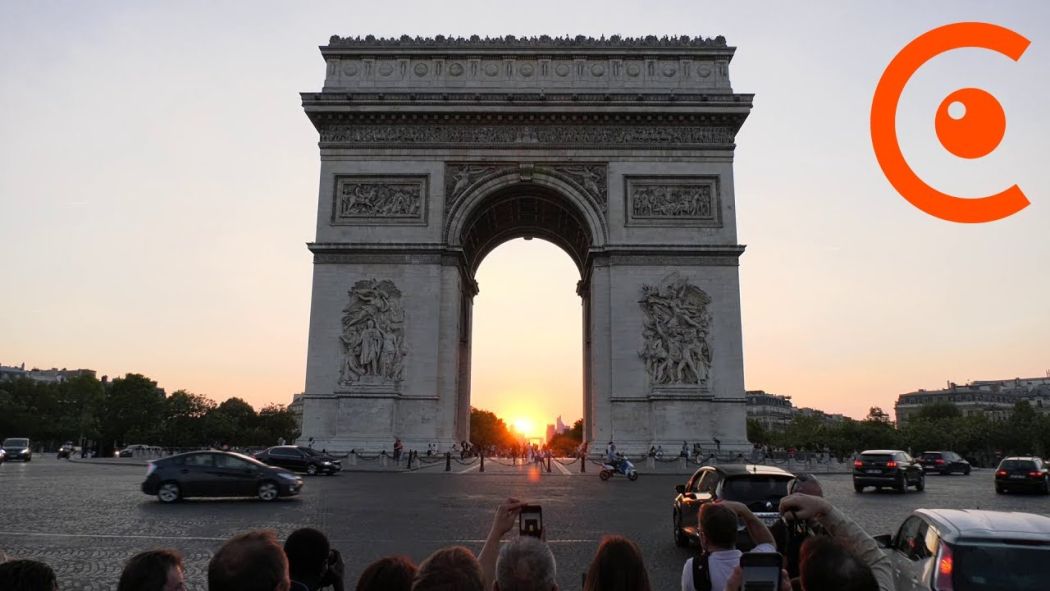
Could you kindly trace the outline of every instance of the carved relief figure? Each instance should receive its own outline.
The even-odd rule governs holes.
[[[350,302],[343,311],[341,340],[344,353],[344,361],[339,382],[342,386],[350,386],[356,383],[380,384],[399,382],[403,379],[402,363],[405,353],[403,345],[404,315],[400,300],[401,294],[392,281],[371,279],[357,282],[349,292]]]
[[[712,187],[708,185],[641,184],[632,186],[631,200],[633,217],[640,218],[666,217],[671,218],[695,218],[708,219],[713,217],[712,198]]]
[[[420,218],[423,200],[423,182],[399,182],[347,179],[339,179],[337,190],[336,219],[373,218]]]
[[[639,302],[645,315],[643,331],[644,347],[639,353],[644,362],[653,385],[706,384],[709,378],[712,356],[707,340],[710,331],[709,296],[695,285],[690,284],[677,273],[671,273],[658,286],[644,285],[642,289],[642,298]]]

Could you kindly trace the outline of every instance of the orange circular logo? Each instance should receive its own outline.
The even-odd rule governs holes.
[[[990,49],[1017,61],[1030,44],[1028,39],[1009,29],[988,23],[964,22],[946,25],[927,32],[913,40],[896,55],[884,71],[873,96],[870,118],[872,144],[879,164],[890,183],[905,199],[924,212],[945,220],[964,223],[983,223],[1005,218],[1025,208],[1030,202],[1016,184],[996,194],[977,197],[960,197],[941,192],[922,181],[909,166],[902,153],[897,137],[895,119],[900,97],[911,76],[930,59],[949,50],[966,47]],[[1000,103],[989,93],[977,88],[963,88],[950,93],[940,104],[935,117],[935,127],[938,139],[947,150],[958,157],[971,159],[985,156],[996,148],[1005,134],[1006,116]],[[955,114],[950,112],[954,105],[961,105],[965,113]]]

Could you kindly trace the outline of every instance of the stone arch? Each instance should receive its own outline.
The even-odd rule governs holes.
[[[526,177],[517,170],[511,169],[495,175],[469,188],[448,207],[443,239],[449,248],[462,250],[466,258],[469,272],[472,277],[485,255],[500,244],[515,237],[532,236],[544,238],[566,251],[584,276],[589,252],[603,248],[607,242],[607,229],[604,214],[592,201],[575,187],[552,174],[536,171]],[[532,224],[526,212],[505,211],[511,218],[504,217],[497,220],[498,226],[488,233],[478,233],[478,224],[488,214],[495,213],[502,207],[525,206],[531,202],[537,209]],[[577,232],[585,234],[584,244],[569,234]],[[543,222],[554,223],[556,227],[544,226]],[[480,240],[476,245],[469,242],[472,238]],[[514,213],[521,214],[514,220]]]

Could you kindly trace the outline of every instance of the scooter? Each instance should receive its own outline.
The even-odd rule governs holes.
[[[638,474],[632,462],[624,457],[620,456],[620,461],[616,465],[608,463],[603,463],[599,476],[602,481],[607,481],[615,474],[619,473],[624,475],[631,481],[637,480]]]

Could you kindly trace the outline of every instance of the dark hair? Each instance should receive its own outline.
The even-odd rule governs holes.
[[[167,582],[169,571],[173,568],[183,569],[182,557],[177,551],[168,549],[158,549],[142,552],[135,555],[126,562],[117,587],[117,591],[162,591]]]
[[[584,582],[584,591],[650,591],[651,587],[642,555],[637,545],[625,537],[612,535],[603,538],[588,569]]]
[[[833,590],[838,591],[878,591],[879,586],[869,566],[828,536],[812,536],[803,543],[800,555],[800,577],[803,588],[809,591]]]
[[[437,550],[421,563],[415,575],[411,589],[413,591],[484,591],[483,577],[480,565],[471,551],[461,545]]]
[[[54,571],[45,563],[32,560],[12,560],[0,564],[0,589],[7,591],[52,591],[57,588],[57,581]]]
[[[379,559],[368,566],[361,575],[356,586],[356,591],[411,591],[413,579],[417,571],[416,565],[408,558],[404,556],[393,556]]]
[[[723,549],[732,549],[736,547],[738,521],[736,513],[724,505],[712,503],[702,505],[699,516],[699,525],[707,546],[716,546]]]
[[[208,565],[208,591],[273,591],[280,586],[288,584],[288,573],[287,558],[272,531],[253,531],[236,536],[227,541],[214,555]]]
[[[326,567],[329,556],[330,546],[327,537],[320,531],[310,528],[301,528],[291,533],[286,540],[284,546],[284,552],[287,558],[289,573],[293,579],[303,576],[314,577],[320,577]]]

